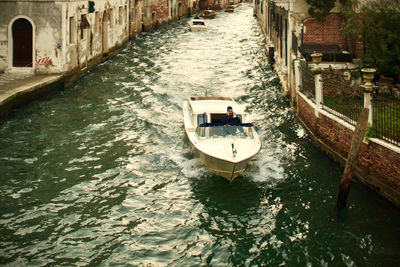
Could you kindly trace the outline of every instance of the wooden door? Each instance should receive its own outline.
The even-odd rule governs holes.
[[[33,43],[32,26],[30,22],[26,19],[20,18],[15,21],[12,26],[13,50],[13,67],[32,67],[32,59],[33,51],[32,53]]]

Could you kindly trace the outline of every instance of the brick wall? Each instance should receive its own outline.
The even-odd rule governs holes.
[[[371,141],[368,145],[363,145],[362,150],[360,156],[360,164],[371,172],[377,172],[381,176],[385,177],[386,181],[398,187],[400,191],[400,159],[399,154],[393,151],[387,149]]]
[[[155,13],[156,25],[152,25],[153,27],[157,27],[167,22],[168,18],[169,12],[168,6],[164,3],[160,1],[153,1],[155,2],[151,2],[150,9],[150,15],[151,17],[153,13]],[[153,20],[152,23],[153,24],[154,24]]]
[[[330,13],[323,22],[316,19],[309,19],[304,22],[305,27],[304,42],[306,44],[335,44],[339,45],[342,49],[347,50],[347,44],[345,36],[341,31],[342,25],[342,16],[338,13]]]
[[[365,142],[362,146],[355,174],[360,181],[398,206],[400,206],[400,154],[374,142],[370,141],[367,145]],[[320,112],[319,117],[315,117],[314,107],[309,105],[300,95],[298,98],[298,111],[297,115],[302,122],[310,132],[315,143],[330,156],[335,160],[344,165],[350,147],[353,134],[352,130],[339,123],[335,120],[321,113]]]
[[[300,97],[298,97],[298,104],[297,102],[298,108],[298,117],[302,120],[304,124],[306,124],[308,128],[312,129],[316,129],[317,125],[317,119],[314,115],[314,109],[308,105],[308,103]]]

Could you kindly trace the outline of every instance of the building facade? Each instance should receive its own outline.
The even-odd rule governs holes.
[[[88,65],[98,61],[125,44],[139,32],[150,30],[161,25],[193,13],[193,0],[101,0],[91,1],[69,0],[56,0],[52,1],[46,0],[1,0],[0,5],[0,72],[22,72],[43,74],[58,73],[68,73],[85,69]]]
[[[254,15],[258,17],[259,22],[268,40],[267,47],[274,62],[276,70],[279,76],[286,94],[294,97],[294,78],[293,61],[305,56],[310,61],[310,54],[318,49],[326,55],[328,50],[334,48],[341,51],[347,50],[347,45],[346,38],[341,29],[343,21],[340,13],[341,5],[337,0],[335,6],[325,20],[321,21],[311,17],[308,13],[309,6],[305,0],[254,0]],[[346,55],[341,58],[350,61],[349,55]]]

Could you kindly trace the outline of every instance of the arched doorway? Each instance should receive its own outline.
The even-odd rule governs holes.
[[[32,67],[33,55],[33,29],[31,24],[28,20],[23,18],[18,18],[20,19],[15,20],[12,26],[12,51],[13,59],[12,61],[13,67]]]
[[[108,16],[107,12],[105,12],[103,13],[102,24],[102,51],[104,55],[107,55],[108,53]]]

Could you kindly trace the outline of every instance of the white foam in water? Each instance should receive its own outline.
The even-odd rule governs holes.
[[[196,178],[203,177],[206,172],[207,174],[207,171],[205,167],[200,165],[198,159],[195,158],[193,159],[182,162],[182,173],[187,177],[192,178]]]
[[[279,159],[270,155],[269,156],[267,151],[263,151],[265,152],[258,155],[254,165],[256,172],[249,173],[252,180],[256,182],[277,182],[281,181],[285,179],[285,175],[283,167],[282,167]]]
[[[304,137],[305,135],[306,137],[306,133],[304,129],[304,128],[301,127],[297,129],[296,132],[297,136],[300,138]]]
[[[179,151],[178,149],[173,149],[174,153],[170,153],[170,159],[175,162],[178,167],[182,169],[181,170],[185,177],[192,178],[196,178],[204,176],[204,175],[207,171],[204,166],[200,165],[199,159],[192,157],[189,159],[183,156],[184,154],[189,152],[191,150],[189,149]]]
[[[24,188],[20,190],[16,193],[19,194],[28,193],[32,192],[33,189],[31,188]]]

